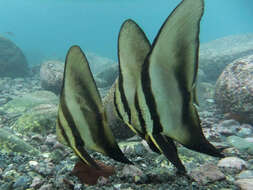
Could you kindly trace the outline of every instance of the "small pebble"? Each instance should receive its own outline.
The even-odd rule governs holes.
[[[122,175],[125,176],[139,176],[143,175],[143,173],[140,169],[133,165],[125,165],[122,171]]]

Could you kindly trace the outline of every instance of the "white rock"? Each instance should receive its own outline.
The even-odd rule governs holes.
[[[218,163],[218,167],[222,167],[227,168],[236,169],[240,171],[245,168],[247,168],[247,162],[239,158],[235,157],[228,157],[221,159]]]
[[[38,164],[38,163],[39,162],[35,161],[31,160],[33,161],[29,161],[29,165],[34,167],[35,166],[39,165]]]

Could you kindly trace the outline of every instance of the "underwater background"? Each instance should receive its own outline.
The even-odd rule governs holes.
[[[77,44],[86,52],[95,52],[102,56],[117,60],[117,43],[118,33],[121,25],[125,19],[130,18],[136,21],[144,30],[151,42],[157,33],[160,26],[168,15],[181,0],[159,0],[155,1],[149,0],[72,0],[0,0],[0,34],[10,38],[23,50],[30,64],[38,64],[42,59],[53,58],[58,58],[63,60],[68,49],[72,45]],[[200,42],[205,42],[229,35],[253,32],[253,27],[251,23],[253,2],[250,0],[205,0],[205,13],[201,22]]]
[[[114,94],[115,90],[115,81],[119,74],[117,49],[118,37],[121,25],[128,18],[133,19],[144,31],[151,43],[165,20],[182,0],[0,0],[0,190],[101,190],[183,190],[187,189],[196,190],[252,190],[253,184],[253,21],[253,0],[205,0],[204,14],[200,23],[200,40],[197,82],[196,88],[198,103],[194,99],[194,104],[201,122],[201,127],[206,139],[225,154],[225,158],[218,158],[190,150],[176,142],[178,154],[189,175],[178,175],[174,166],[168,161],[164,155],[154,153],[145,141],[131,131],[115,114]],[[87,57],[95,82],[102,99],[103,105],[110,126],[120,148],[124,154],[134,165],[122,164],[99,153],[86,149],[91,157],[115,168],[116,174],[108,178],[99,178],[96,185],[92,186],[84,184],[74,175],[75,165],[79,160],[72,149],[60,143],[56,133],[56,123],[58,116],[60,95],[63,82],[64,63],[67,52],[72,45],[79,45]],[[86,69],[79,78],[90,77]],[[183,77],[188,76],[188,69],[182,69]],[[170,81],[165,80],[164,88],[170,88]],[[182,81],[175,78],[175,82],[181,85]],[[181,36],[176,36],[176,40],[180,41]],[[76,113],[63,113],[67,116]],[[172,105],[176,108],[181,105]],[[178,93],[184,97],[183,92]]]

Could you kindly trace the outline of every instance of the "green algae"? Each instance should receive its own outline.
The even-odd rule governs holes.
[[[25,113],[17,119],[17,120],[12,127],[12,129],[24,135],[30,135],[34,133],[44,135],[55,132],[55,125],[57,114],[57,106],[48,104],[42,104],[38,106],[33,108],[29,111]]]

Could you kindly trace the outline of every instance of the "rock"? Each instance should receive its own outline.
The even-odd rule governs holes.
[[[105,82],[103,83],[99,83],[98,87],[102,88],[110,86],[112,86],[116,79],[118,75],[118,65],[116,64],[114,64],[107,67],[102,71],[97,74],[96,74],[95,78],[97,78],[103,81]]]
[[[14,189],[23,188],[21,189],[25,188],[29,187],[29,186],[31,179],[25,176],[21,176],[16,179],[14,184],[13,185],[13,186]]]
[[[122,171],[122,175],[127,177],[130,176],[134,177],[135,176],[139,176],[143,175],[143,173],[140,169],[133,165],[125,165]]]
[[[40,79],[41,85],[43,89],[51,91],[57,94],[59,94],[62,86],[63,77],[64,67],[64,63],[58,60],[49,60],[42,63],[40,70]]]
[[[89,65],[91,70],[93,74],[94,75],[95,75],[100,72],[101,72],[106,68],[116,64],[115,61],[112,60],[106,57],[103,57],[98,55],[94,53],[89,52],[85,52],[86,55],[89,62]]]
[[[253,143],[253,137],[249,137],[244,139],[247,140],[245,141]]]
[[[34,148],[22,139],[20,139],[20,138],[1,128],[0,129],[0,146],[2,151],[2,149],[5,150],[7,152],[15,152],[29,154],[34,155],[38,155],[40,152]]]
[[[253,127],[252,126],[247,124],[243,124],[242,126],[241,124],[239,131],[238,129],[237,135],[241,137],[247,137],[253,134]]]
[[[235,157],[228,157],[221,159],[218,163],[218,167],[228,168],[230,169],[234,169],[238,171],[240,171],[246,168],[247,168],[247,162],[239,158]]]
[[[46,185],[42,185],[38,190],[54,190],[54,188],[52,184],[44,184]]]
[[[55,124],[57,117],[57,106],[52,104],[42,104],[40,105],[35,107],[20,116],[17,120],[11,127],[11,128],[20,133],[23,135],[33,136],[35,134],[46,135],[50,133],[55,133]]]
[[[227,136],[227,141],[228,143],[236,148],[241,151],[247,152],[252,155],[253,155],[253,143],[247,141],[243,138],[236,136],[229,136],[228,138]]]
[[[253,178],[248,178],[250,179],[240,179],[235,181],[235,184],[239,186],[241,190],[253,190]]]
[[[34,177],[32,181],[32,184],[29,186],[32,188],[38,189],[43,183],[43,180],[39,177]]]
[[[251,55],[242,59],[238,59],[233,62],[227,66],[219,77],[216,83],[215,94],[215,100],[216,104],[220,110],[224,113],[230,113],[234,114],[234,117],[241,122],[253,123],[253,74],[252,76],[253,68],[253,51]]]
[[[103,102],[107,116],[108,121],[113,133],[116,138],[121,139],[125,139],[134,136],[134,134],[124,122],[118,118],[116,112],[114,108],[114,104],[113,99],[114,101],[115,82],[114,84],[111,88],[106,96],[103,100]]]
[[[46,137],[45,144],[50,145],[55,145],[57,143],[57,139],[56,135],[52,134],[50,134]]]
[[[0,77],[12,77],[14,78],[19,77],[23,77],[28,76],[29,72],[29,70],[27,60],[20,48],[19,48],[10,40],[4,37],[0,36]]]
[[[239,58],[253,54],[253,34],[245,34],[241,35],[234,35],[222,38],[206,43],[200,45],[199,60],[199,67],[204,73],[203,77],[199,78],[200,80],[198,81],[207,82],[214,82],[216,81],[218,77],[226,66],[227,65],[233,61]]]
[[[231,128],[231,127],[237,129],[235,128],[239,128],[240,127],[240,123],[237,121],[230,119],[232,120],[225,120],[219,123],[218,127]]]
[[[0,107],[0,112],[1,110],[5,113],[10,114],[20,114],[25,112],[31,109],[32,108],[37,106],[41,104],[58,104],[58,97],[53,93],[49,91],[36,91],[32,93],[29,93],[21,97],[18,97],[10,101],[6,104],[4,106]]]
[[[238,179],[252,178],[253,180],[253,170],[245,170],[241,172],[235,177]]]
[[[218,133],[222,135],[227,137],[230,136],[237,134],[237,132],[240,128],[240,123],[234,120],[225,120],[218,123],[217,127]]]
[[[225,179],[225,175],[220,171],[218,167],[212,164],[205,164],[196,169],[192,171],[191,171],[190,175],[192,176],[195,181],[202,185],[207,185],[205,184],[209,183]]]

